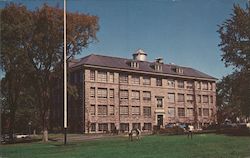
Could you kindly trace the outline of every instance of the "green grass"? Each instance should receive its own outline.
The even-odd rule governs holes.
[[[114,158],[184,158],[250,158],[250,137],[233,137],[221,135],[209,134],[200,134],[202,135],[197,135],[191,140],[184,136],[145,136],[142,140],[130,142],[127,138],[115,138],[81,142],[71,143],[69,145],[65,146],[57,142],[44,144],[40,142],[38,143],[25,144],[5,145],[0,146],[0,157],[31,158],[55,157],[66,158]]]

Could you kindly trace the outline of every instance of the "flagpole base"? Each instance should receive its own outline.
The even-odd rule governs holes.
[[[68,144],[67,143],[67,128],[64,128],[64,145]]]

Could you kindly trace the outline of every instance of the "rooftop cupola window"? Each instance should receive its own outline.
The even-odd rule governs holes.
[[[183,74],[184,72],[182,68],[180,67],[175,67],[174,66],[173,71],[179,74]]]
[[[139,68],[139,62],[137,61],[131,61],[130,63],[130,67],[133,68]]]
[[[146,61],[147,54],[141,49],[137,50],[133,55],[133,59],[135,60],[142,61]]]

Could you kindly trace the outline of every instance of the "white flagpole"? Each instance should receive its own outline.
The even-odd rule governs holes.
[[[64,0],[64,142],[65,146],[67,142],[67,61],[66,46],[66,0]]]

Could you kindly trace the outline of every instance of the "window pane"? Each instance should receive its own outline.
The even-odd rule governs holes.
[[[91,115],[95,115],[95,105],[91,105],[90,109],[90,113]]]
[[[133,100],[140,100],[140,91],[132,91],[132,97],[131,95],[132,99]]]
[[[203,95],[203,103],[208,103],[208,95]]]
[[[151,92],[149,91],[143,91],[143,100],[151,100]]]
[[[132,76],[131,79],[131,84],[139,85],[140,83],[140,77],[138,76]]]
[[[175,102],[175,94],[173,93],[168,93],[168,102],[173,103]]]
[[[203,111],[203,116],[209,116],[209,109],[208,108],[204,108]]]
[[[98,115],[107,115],[107,105],[98,105]]]
[[[163,102],[162,98],[157,98],[157,107],[158,107],[162,108],[163,106]]]
[[[189,117],[194,116],[194,114],[193,116],[194,112],[193,108],[187,108],[187,116],[191,116]]]
[[[150,77],[143,77],[143,85],[150,85],[151,84]]]
[[[175,86],[175,81],[172,79],[168,79],[168,87],[174,88]]]
[[[143,110],[144,116],[151,116],[151,107],[143,107]]]
[[[175,117],[175,108],[173,107],[169,107],[168,110],[168,116],[171,117]]]
[[[178,81],[178,88],[184,88],[184,81]]]
[[[178,94],[178,102],[184,102],[184,94]]]
[[[105,88],[98,88],[97,94],[98,98],[107,98],[107,89]]]
[[[90,89],[90,96],[91,98],[95,98],[95,89],[96,88],[92,87]]]
[[[95,81],[95,72],[96,71],[92,70],[90,72],[90,79],[91,81]]]
[[[121,106],[120,109],[120,114],[123,115],[128,115],[129,114],[128,107],[129,106]]]
[[[128,75],[124,74],[120,74],[119,81],[120,79],[120,83],[128,83]]]
[[[140,115],[140,107],[138,106],[132,106],[132,115]]]
[[[114,81],[114,73],[109,73],[109,81],[113,83]]]
[[[128,99],[128,90],[120,90],[120,99]]]
[[[109,112],[110,115],[114,115],[114,105],[110,105]]]
[[[107,82],[107,72],[98,72],[98,81],[101,82]]]
[[[157,78],[156,81],[156,86],[162,86],[162,79],[161,78]]]
[[[144,130],[152,130],[152,124],[150,123],[144,123]]]
[[[110,91],[108,92],[110,92],[109,96],[110,98],[114,98],[114,89],[110,89]]]
[[[185,117],[185,109],[183,108],[178,108],[178,116],[183,117]]]

